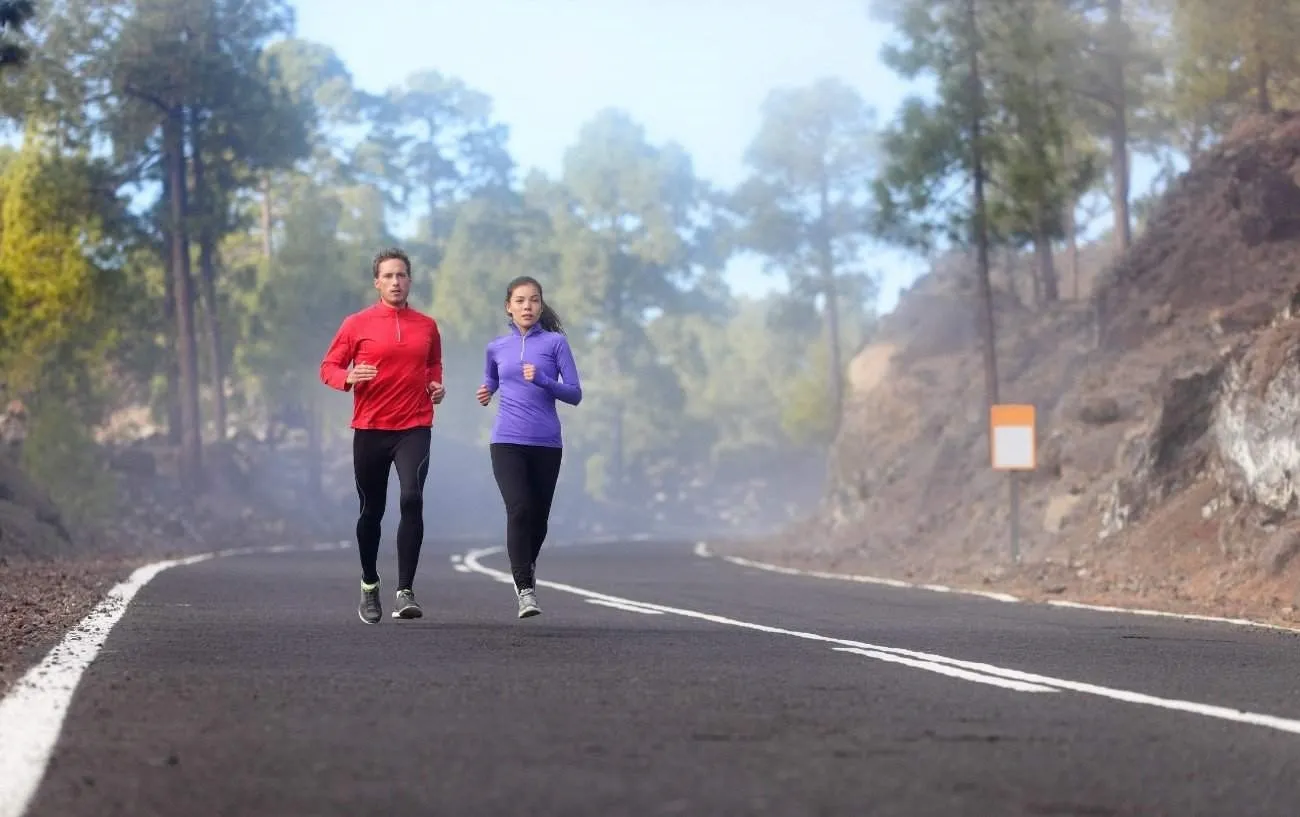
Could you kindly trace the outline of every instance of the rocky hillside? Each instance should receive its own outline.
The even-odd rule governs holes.
[[[1300,568],[1289,561],[1300,545],[1294,510],[1300,472],[1300,313],[1300,196],[1300,114],[1282,114],[1245,121],[1213,151],[1201,156],[1166,194],[1133,247],[1106,269],[1091,300],[1032,310],[1003,289],[996,300],[1001,401],[1035,403],[1039,418],[1040,469],[1021,478],[1022,560],[1016,565],[1009,556],[1008,477],[989,469],[981,355],[972,269],[936,270],[904,295],[877,339],[851,362],[851,395],[832,457],[828,489],[816,519],[779,539],[734,546],[781,561],[1092,600],[1300,619],[1294,611]]]

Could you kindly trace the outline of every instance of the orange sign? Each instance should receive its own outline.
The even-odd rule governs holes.
[[[1032,404],[1000,404],[992,406],[990,416],[990,430],[992,467],[996,470],[1032,470],[1036,467],[1035,408]]]

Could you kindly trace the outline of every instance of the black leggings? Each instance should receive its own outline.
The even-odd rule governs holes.
[[[381,522],[385,512],[390,467],[395,466],[400,486],[400,518],[397,532],[398,580],[397,590],[412,589],[423,539],[423,494],[429,466],[431,428],[420,427],[399,431],[354,429],[353,451],[354,473],[360,505],[356,531],[363,581],[369,584],[379,581],[377,561],[381,535]]]
[[[562,448],[502,443],[494,443],[489,446],[493,472],[505,505],[507,522],[506,541],[513,576],[517,590],[529,589],[535,586],[534,566],[547,534],[549,515],[562,461]]]

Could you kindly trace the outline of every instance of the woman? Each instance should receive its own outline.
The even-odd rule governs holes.
[[[489,444],[494,475],[505,505],[507,521],[507,547],[517,594],[519,619],[540,614],[535,591],[535,563],[547,533],[549,514],[562,460],[562,433],[555,400],[578,406],[583,393],[573,356],[558,315],[545,303],[540,282],[525,275],[508,283],[505,305],[512,331],[491,341],[486,348],[485,381],[476,392],[479,403],[485,407],[500,389],[499,407]]]

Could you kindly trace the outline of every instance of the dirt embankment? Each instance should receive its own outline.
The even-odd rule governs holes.
[[[1090,299],[1031,309],[1002,287],[996,300],[1000,400],[1035,404],[1039,419],[1039,469],[1021,478],[1022,561],[1014,564],[1009,555],[1008,477],[989,468],[982,362],[971,268],[937,269],[905,294],[876,341],[851,363],[851,394],[832,457],[829,487],[816,518],[779,537],[728,546],[731,551],[789,564],[878,573],[1017,593],[1300,622],[1300,568],[1294,475],[1300,472],[1300,313],[1300,216],[1300,115],[1285,113],[1244,121],[1219,147],[1200,157],[1166,194],[1133,247],[1104,271]]]

